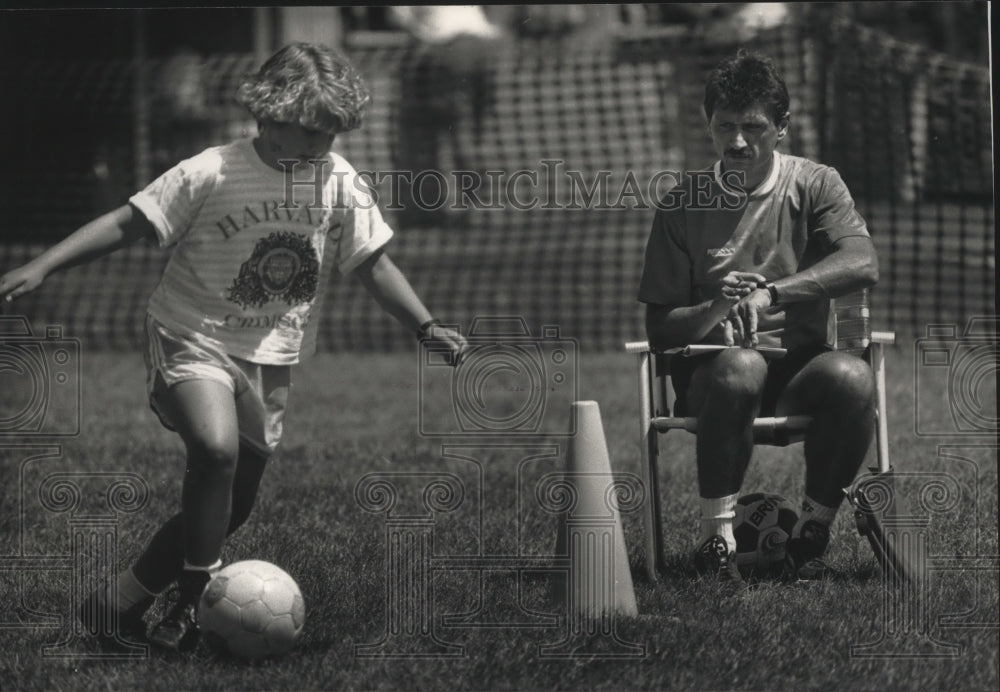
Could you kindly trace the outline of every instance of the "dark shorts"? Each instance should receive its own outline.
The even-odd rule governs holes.
[[[783,358],[768,361],[768,372],[763,392],[759,417],[769,417],[774,415],[779,397],[793,377],[810,361],[818,355],[833,350],[823,344],[809,344],[790,349]],[[673,416],[687,416],[686,393],[696,368],[713,360],[722,351],[692,356],[674,355],[670,363],[671,377],[676,397]]]

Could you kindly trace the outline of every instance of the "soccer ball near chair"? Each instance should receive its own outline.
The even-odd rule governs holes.
[[[743,577],[775,577],[780,575],[785,558],[787,542],[798,519],[797,513],[791,503],[779,495],[764,493],[752,493],[739,498],[735,507],[734,534],[736,541],[737,565]]]

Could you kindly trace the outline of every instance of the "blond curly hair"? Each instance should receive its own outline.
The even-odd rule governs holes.
[[[239,86],[236,99],[246,107],[259,123],[291,123],[313,130],[334,134],[345,132],[358,128],[363,122],[371,96],[361,77],[345,57],[325,46],[300,42],[283,47],[264,63],[256,74],[247,77]]]

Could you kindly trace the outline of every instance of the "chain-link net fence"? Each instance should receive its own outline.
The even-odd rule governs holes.
[[[688,32],[619,39],[610,49],[554,56],[535,43],[455,43],[444,53],[413,44],[349,49],[375,96],[365,127],[339,138],[335,146],[358,170],[371,171],[387,219],[398,231],[388,250],[436,316],[466,327],[476,315],[522,315],[534,331],[551,324],[585,348],[614,348],[642,334],[642,307],[634,299],[655,198],[673,178],[667,173],[704,169],[714,160],[701,109],[704,79],[711,66],[736,48]],[[830,24],[794,23],[761,33],[747,45],[775,57],[792,94],[792,126],[782,150],[836,166],[851,189],[881,253],[881,280],[872,297],[876,327],[921,333],[928,322],[962,322],[969,316],[993,313],[995,276],[992,183],[990,76],[986,67],[961,63],[848,22]],[[15,115],[24,125],[4,145],[10,166],[3,188],[7,240],[0,248],[0,268],[15,266],[94,216],[124,202],[133,191],[178,160],[207,146],[254,133],[255,125],[233,100],[237,80],[258,66],[252,55],[178,56],[169,60],[18,64],[14,59],[2,66],[5,91],[21,95]],[[17,309],[37,322],[59,322],[93,348],[133,347],[140,342],[145,303],[168,256],[159,249],[137,246],[53,277],[36,293],[21,300]],[[325,350],[412,348],[412,339],[351,278],[337,277],[328,288],[319,342]],[[395,194],[392,171],[433,172],[423,177],[423,210],[410,194]],[[479,208],[455,209],[453,203],[477,201]]]

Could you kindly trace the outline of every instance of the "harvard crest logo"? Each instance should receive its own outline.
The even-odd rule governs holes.
[[[315,250],[306,238],[292,232],[275,232],[258,242],[251,256],[241,267],[239,275],[229,289],[228,299],[244,308],[261,307],[269,301],[280,299],[291,306],[308,302],[316,295],[319,265]]]

